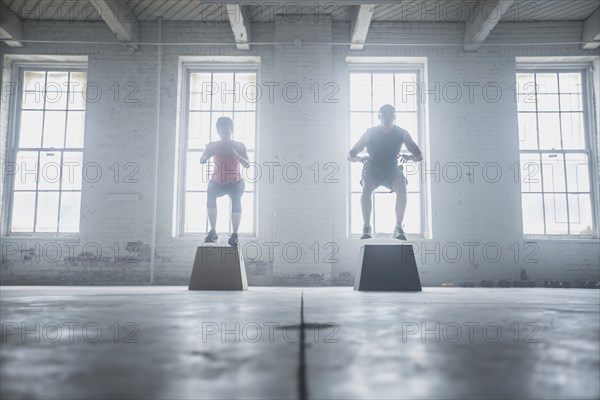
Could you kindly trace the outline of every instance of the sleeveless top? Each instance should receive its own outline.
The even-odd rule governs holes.
[[[367,145],[367,152],[371,159],[370,163],[374,166],[381,169],[387,169],[396,168],[398,165],[398,159],[404,140],[404,134],[405,130],[395,125],[390,132],[385,132],[378,126],[369,129],[369,139]]]
[[[214,158],[215,170],[211,178],[214,181],[221,184],[232,183],[236,183],[241,180],[240,163],[236,158],[223,155],[222,150],[227,145],[220,141],[218,142],[213,142],[215,153]],[[231,145],[236,151],[240,152],[241,150],[236,141],[231,143]]]

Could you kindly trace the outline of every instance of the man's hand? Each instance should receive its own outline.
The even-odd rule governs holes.
[[[399,159],[401,163],[405,163],[408,161],[414,161],[415,159],[414,155],[401,154],[399,157]]]

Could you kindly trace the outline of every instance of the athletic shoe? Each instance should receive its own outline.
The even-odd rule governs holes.
[[[228,241],[228,244],[233,247],[237,247],[239,244],[238,234],[234,233],[232,233]]]
[[[398,226],[396,226],[394,233],[394,237],[397,239],[401,240],[406,241],[407,239],[403,230],[402,227]]]
[[[211,229],[205,239],[205,243],[213,243],[217,241],[218,240],[218,236],[216,232],[216,231]]]
[[[361,237],[361,239],[369,239],[372,237],[371,234],[371,227],[369,226],[364,226],[363,229],[363,234]]]

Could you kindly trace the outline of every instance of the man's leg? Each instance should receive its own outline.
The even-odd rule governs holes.
[[[373,179],[368,177],[363,177],[363,190],[361,196],[361,206],[363,218],[364,227],[363,228],[363,237],[370,236],[371,231],[370,228],[370,222],[372,210],[372,195],[377,186]]]
[[[405,181],[402,175],[395,178],[392,184],[392,189],[396,194],[396,203],[395,207],[396,219],[396,231],[395,233],[396,237],[404,235],[404,232],[402,228],[402,225],[405,213],[407,202],[407,189]]]

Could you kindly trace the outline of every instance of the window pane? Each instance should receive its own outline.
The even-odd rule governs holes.
[[[239,90],[239,94],[236,98],[235,109],[238,111],[254,111],[256,108],[256,104],[260,97],[264,95],[268,97],[268,92],[266,93],[259,92],[260,88],[258,88],[256,80],[256,73],[236,73],[235,77],[236,83],[236,90]]]
[[[522,194],[523,230],[525,234],[544,234],[544,224],[542,196],[541,194]]]
[[[244,113],[235,113],[233,118],[234,122],[234,132],[233,136],[234,140],[240,141],[244,143],[248,149],[255,149],[255,141],[256,135],[255,128],[256,124],[255,117],[256,114],[253,112],[246,112]]]
[[[184,232],[205,232],[207,228],[206,199],[206,194],[204,191],[199,193],[186,193],[185,202],[185,215]]]
[[[46,74],[45,71],[24,71],[24,90],[31,91],[35,91],[42,92],[44,91],[45,79]]]
[[[13,196],[12,211],[12,216],[11,231],[20,233],[27,232],[33,232],[35,205],[35,192],[14,192]]]
[[[556,73],[536,73],[537,93],[558,93],[558,79]]]
[[[568,195],[569,203],[569,212],[571,235],[593,235],[592,222],[591,199],[589,194],[580,194],[578,195]]]
[[[373,74],[373,111],[379,111],[380,107],[386,104],[394,104],[394,74]]]
[[[204,149],[211,140],[211,117],[210,113],[204,112],[190,112],[189,115],[188,138],[188,148],[193,149]],[[215,136],[216,134],[216,127],[215,129]],[[216,119],[214,121],[216,124]]]
[[[543,114],[538,114],[540,149],[550,150],[551,149],[561,149],[560,136],[560,122],[558,113],[545,113]]]
[[[254,193],[249,192],[245,192],[241,199],[242,207],[242,215],[240,224],[239,229],[239,233],[244,234],[249,234],[253,233],[254,209]]]
[[[583,150],[586,148],[583,119],[583,113],[563,113],[561,122],[563,145],[565,149]]]
[[[230,199],[228,195],[217,198],[217,207],[219,214],[217,220],[217,225],[216,229],[218,233],[227,234],[230,230],[230,213],[231,215]]]
[[[46,88],[46,92],[52,91],[56,91],[66,93],[68,89],[68,77],[69,73],[62,71],[49,71],[47,75]]]
[[[350,113],[350,130],[351,136],[350,141],[352,146],[357,143],[361,136],[365,133],[367,129],[373,127],[372,113]]]
[[[546,234],[568,234],[567,207],[565,194],[544,194],[546,222]]]
[[[66,148],[83,148],[84,144],[85,115],[85,112],[81,111],[69,111],[67,118]]]
[[[45,115],[43,141],[43,147],[48,148],[64,148],[65,131],[66,112],[62,111],[47,111]]]
[[[535,113],[524,113],[520,112],[522,113],[518,113],[519,125],[519,139],[520,141],[519,145],[521,149],[526,150],[537,149],[537,118]]]
[[[565,157],[561,154],[542,154],[542,164],[543,178],[544,192],[565,192],[566,190],[564,167],[563,161]]]
[[[83,160],[83,152],[64,152],[63,157],[62,184],[62,190],[81,190],[82,186]]]
[[[245,192],[255,192],[257,183],[261,180],[265,180],[267,183],[269,178],[268,176],[269,170],[265,168],[260,169],[260,167],[256,162],[256,153],[253,151],[248,151],[248,155],[251,166],[248,169],[241,167],[241,175],[245,182]],[[251,207],[254,209],[254,206]]]
[[[84,92],[87,84],[87,73],[85,72],[71,72],[70,81],[70,91],[80,92]]]
[[[351,194],[350,199],[350,208],[351,212],[350,219],[350,229],[352,234],[358,234],[362,232],[363,222],[360,200],[362,194],[358,193],[356,194]]]
[[[562,112],[577,111],[582,111],[583,109],[582,98],[582,94],[560,94],[560,106]]]
[[[407,200],[407,211],[404,218],[404,227],[405,233],[410,234],[421,234],[421,214],[420,193],[409,193]]]
[[[559,110],[559,96],[556,94],[537,94],[537,104],[539,112],[549,112],[547,111],[558,112]]]
[[[534,154],[522,153],[520,156],[520,160],[521,188],[522,192],[541,192],[542,190],[540,156],[539,154]]]
[[[416,81],[416,74],[395,74],[395,106],[397,111],[402,112],[410,111],[412,112],[416,112],[419,99],[418,95],[419,91]]]
[[[53,86],[53,88],[46,91],[46,101],[45,105],[46,109],[53,110],[66,110],[67,106],[67,102],[68,96],[66,89],[64,91],[56,90]]]
[[[516,73],[517,81],[517,89],[518,93],[522,93],[531,94],[535,93],[535,81],[533,73]]]
[[[422,163],[405,163],[403,171],[405,176],[408,181],[407,187],[408,193],[420,191],[421,171]]]
[[[68,109],[71,110],[85,110],[86,106],[86,95],[84,92],[74,91],[75,92],[70,92],[68,96]]]
[[[415,142],[418,140],[418,130],[417,113],[396,113],[396,125],[408,131],[411,136]]]
[[[20,148],[34,148],[40,147],[42,134],[43,115],[43,111],[24,111],[21,113],[19,143]]]
[[[373,229],[375,233],[391,236],[396,225],[395,206],[395,194],[391,193],[376,193],[374,196],[375,198],[373,206],[374,210],[374,222]]]
[[[49,153],[51,152],[40,152],[40,166],[39,177],[38,190],[59,190],[61,175],[61,153],[57,152]]]
[[[190,100],[190,110],[210,110],[213,93],[218,96],[219,90],[218,86],[212,82],[212,73],[192,73],[190,77],[190,87],[191,91]]]
[[[535,95],[533,94],[520,94],[517,99],[518,101],[518,111],[521,112],[535,112],[536,110],[537,101]]]
[[[351,173],[351,178],[350,176],[351,184],[351,191],[354,192],[360,192],[362,191],[362,187],[360,184],[361,176],[362,172],[363,164],[359,162],[354,162],[356,163],[350,163]]]
[[[209,178],[207,175],[210,170],[207,164],[202,165],[200,162],[201,152],[188,152],[187,156],[186,171],[186,191],[206,190],[207,185]]]
[[[567,173],[567,186],[569,192],[590,192],[589,175],[589,163],[587,154],[566,154],[565,156]]]
[[[59,231],[63,233],[73,233],[79,231],[80,214],[81,192],[63,192],[61,195],[60,218]]]
[[[352,73],[350,76],[350,89],[351,93],[350,100],[350,111],[372,111],[371,94],[371,75],[363,73]]]
[[[559,77],[560,83],[560,93],[582,93],[581,74],[579,73],[561,73]]]
[[[26,151],[18,151],[16,159],[16,169],[14,177],[14,186],[15,190],[36,190],[36,184],[38,173],[38,152]]]
[[[233,110],[234,100],[234,92],[235,88],[233,80],[233,73],[214,73],[213,77],[215,92],[213,96],[212,109],[213,111],[222,112],[229,112]],[[294,94],[290,93],[290,96],[295,96]]]
[[[57,232],[58,224],[58,212],[59,192],[38,192],[38,203],[36,227],[35,232]]]
[[[23,91],[21,105],[23,109],[32,109],[39,110],[43,109],[44,105],[44,92]]]

